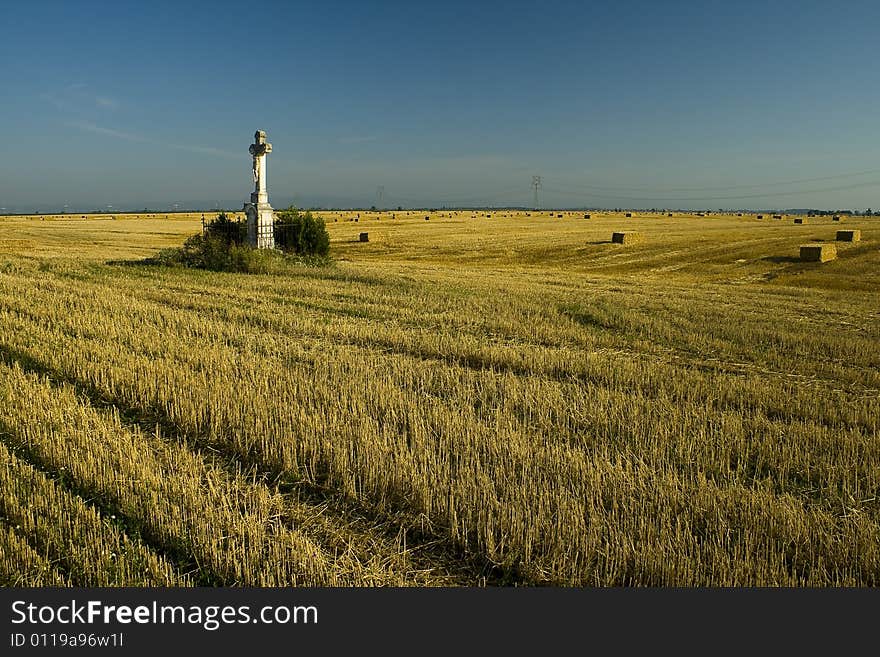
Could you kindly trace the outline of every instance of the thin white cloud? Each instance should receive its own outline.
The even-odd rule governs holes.
[[[65,114],[67,119],[64,124],[75,129],[108,137],[137,143],[152,144],[187,152],[226,158],[241,158],[243,154],[233,153],[212,147],[174,142],[166,142],[143,135],[103,126],[96,122],[99,118],[99,110],[117,110],[120,106],[120,102],[111,96],[96,94],[83,83],[74,83],[60,89],[41,94],[40,98]]]
[[[197,153],[240,159],[244,156],[237,154],[211,147],[192,145],[155,142],[180,150]]]
[[[93,91],[89,91],[87,85],[80,83],[74,83],[61,88],[54,89],[40,94],[40,99],[47,102],[58,110],[67,114],[82,116],[88,116],[94,112],[95,108],[114,111],[119,108],[120,103],[117,99],[105,94],[98,94]]]
[[[371,142],[376,141],[379,137],[372,135],[362,136],[342,137],[338,138],[338,142],[342,144],[354,144]]]
[[[99,107],[113,110],[117,109],[119,105],[118,101],[112,98],[104,96],[96,96],[94,100],[95,100],[95,104]]]
[[[53,106],[57,109],[66,112],[73,112],[76,108],[68,102],[50,93],[40,94],[39,98]]]
[[[74,122],[67,122],[66,125],[82,130],[115,138],[129,141],[147,143],[152,141],[148,138],[138,135],[99,126],[89,122],[80,121]]]
[[[141,135],[104,127],[85,121],[66,122],[69,127],[113,138],[134,142],[152,144],[183,151],[222,157],[241,158],[241,155],[210,147],[186,144],[164,142]]]

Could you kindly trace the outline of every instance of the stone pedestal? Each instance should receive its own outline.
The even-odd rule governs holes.
[[[258,193],[251,193],[251,203],[245,203],[243,208],[247,218],[248,242],[253,248],[274,248],[274,218],[273,209],[267,201],[260,202]]]

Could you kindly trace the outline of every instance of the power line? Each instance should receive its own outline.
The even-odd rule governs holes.
[[[534,209],[537,210],[539,209],[539,198],[538,194],[543,184],[542,176],[538,175],[533,175],[531,185],[534,191]]]
[[[854,172],[827,176],[761,183],[720,186],[678,187],[623,186],[605,185],[598,185],[586,183],[578,183],[578,188],[592,189],[602,191],[632,191],[636,192],[665,191],[698,191],[746,189],[756,189],[823,181],[862,176],[880,173],[880,168],[858,172]]]
[[[418,198],[396,195],[388,195],[389,200],[396,202],[400,202],[410,204],[424,204],[426,200],[435,200],[442,199],[441,205],[448,203],[455,203],[461,205],[473,205],[484,204],[488,201],[494,201],[503,198],[508,198],[517,193],[522,194],[522,187],[518,185],[516,186],[494,191],[489,191],[484,193],[464,195],[460,194],[453,194],[430,192],[425,194]]]
[[[853,189],[876,186],[880,186],[880,180],[849,185],[812,189],[777,192],[767,192],[755,194],[690,197],[640,197],[622,196],[614,194],[600,194],[556,188],[547,188],[554,193],[587,198],[591,197],[623,200],[656,202],[675,201],[697,201],[736,200],[782,196],[791,196]]]

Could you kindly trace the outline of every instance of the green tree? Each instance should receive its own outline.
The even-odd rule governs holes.
[[[287,253],[294,253],[298,255],[315,255],[326,256],[329,251],[329,236],[323,219],[312,215],[310,211],[303,212],[291,205],[287,209],[276,212],[275,221],[275,241],[276,247]]]
[[[205,235],[221,242],[228,246],[245,244],[247,240],[247,229],[246,222],[232,219],[223,211],[216,218],[209,223],[205,225]]]

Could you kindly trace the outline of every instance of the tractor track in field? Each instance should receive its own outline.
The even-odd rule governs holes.
[[[124,426],[150,434],[160,427],[163,440],[187,446],[213,467],[221,467],[231,478],[245,476],[284,498],[284,524],[310,538],[328,554],[350,553],[363,563],[379,563],[398,576],[402,585],[433,586],[508,585],[529,584],[515,572],[504,572],[493,564],[423,527],[429,525],[406,515],[378,515],[360,503],[320,484],[291,478],[289,474],[271,469],[257,457],[238,453],[227,445],[217,445],[206,439],[186,432],[159,410],[134,407],[119,399],[111,399],[89,383],[66,376],[26,353],[19,352],[7,345],[0,345],[0,361],[10,365],[16,364],[25,372],[46,377],[54,386],[69,385],[83,402],[97,409],[116,409]],[[137,539],[202,585],[224,584],[222,574],[199,572],[199,564],[189,555],[178,552],[139,527],[136,519],[129,519],[131,526],[137,528]],[[109,503],[96,501],[89,491],[78,489],[74,483],[67,483],[67,490],[106,515],[118,515],[122,511]],[[24,461],[53,478],[57,476],[52,467],[26,451]],[[12,429],[0,424],[0,437]]]
[[[449,366],[462,367],[476,372],[489,371],[504,372],[524,377],[533,376],[560,382],[576,381],[608,387],[608,382],[601,377],[576,374],[569,371],[560,371],[555,367],[535,368],[525,363],[505,363],[481,353],[443,354],[430,345],[425,348],[416,344],[403,344],[399,341],[385,339],[378,335],[366,336],[329,335],[310,332],[299,336],[314,340],[346,347],[369,350],[388,355],[401,355],[421,361],[442,363]],[[702,355],[689,353],[685,350],[661,349],[653,352],[637,350],[620,352],[666,363],[670,362],[670,353],[676,353],[674,360],[677,364],[707,372],[723,373],[735,375],[751,374],[789,378],[786,374],[755,365],[745,368],[736,362],[728,366],[724,360],[714,360],[704,362]],[[148,302],[160,307],[171,307],[201,318],[212,317],[212,307],[193,307],[176,299],[168,299],[164,303],[148,297]],[[236,321],[281,336],[287,335],[285,328],[280,326],[267,326],[259,320],[247,315],[241,315]],[[844,384],[833,379],[821,377],[809,377],[815,384],[840,389]],[[640,393],[650,397],[657,396],[651,390],[639,388]],[[313,364],[309,359],[298,359],[305,364]],[[609,353],[607,349],[597,349],[596,352]],[[37,315],[30,315],[33,320],[38,321]],[[179,428],[171,427],[170,430],[180,432]],[[132,297],[141,300],[140,296],[135,293]],[[789,419],[798,419],[793,414]]]
[[[159,560],[168,564],[181,585],[209,585],[213,583],[211,573],[196,573],[196,562],[189,556],[181,553],[173,547],[152,537],[149,531],[143,531],[140,522],[128,516],[117,506],[103,496],[97,495],[61,474],[51,464],[17,439],[16,428],[0,420],[0,442],[18,462],[42,475],[63,494],[80,503],[106,521],[111,531],[120,533],[132,544],[144,548]],[[49,559],[54,570],[69,577],[79,586],[92,586],[92,582],[74,580],[75,569],[71,567],[70,555],[51,547],[36,537],[19,534],[23,540],[35,551]],[[15,522],[0,503],[0,523],[4,522],[15,528]],[[123,524],[127,525],[127,531],[120,530]],[[189,575],[196,575],[189,581]]]

